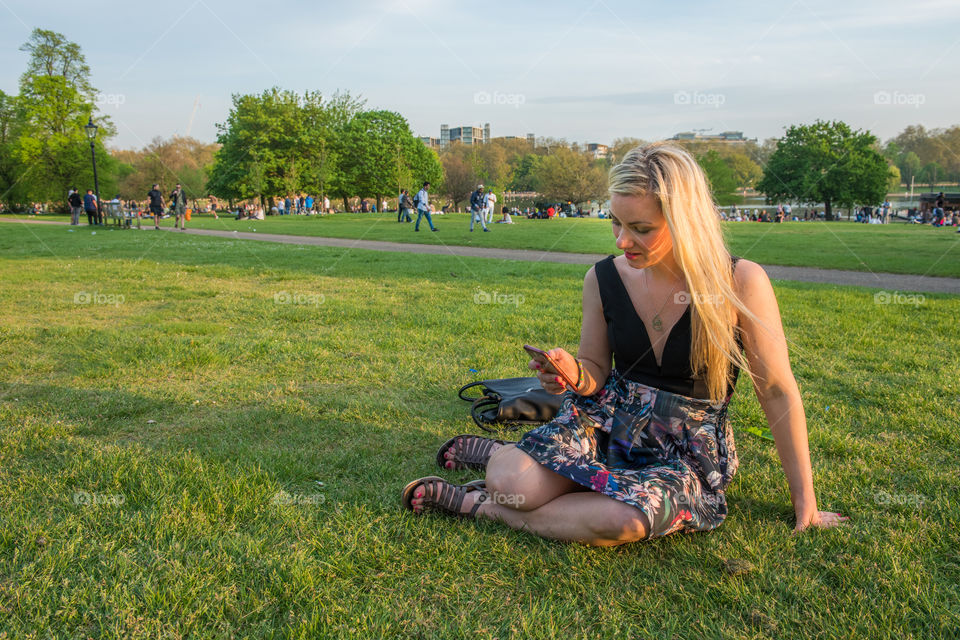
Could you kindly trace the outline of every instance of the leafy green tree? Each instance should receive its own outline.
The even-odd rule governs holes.
[[[584,154],[577,153],[566,147],[562,146],[557,148],[549,155],[543,157],[537,169],[535,182],[538,192],[549,199],[579,204],[605,195],[607,186],[607,177],[603,169]]]
[[[768,202],[781,199],[787,199],[808,203],[823,202],[827,219],[833,220],[833,207],[836,203],[851,208],[855,203],[878,204],[885,198],[888,175],[887,162],[875,148],[876,138],[868,132],[855,131],[841,121],[826,122],[817,120],[813,125],[792,125],[780,140],[765,169],[757,188],[766,195]]]
[[[906,184],[910,184],[918,175],[921,169],[921,163],[919,158],[915,152],[911,151],[901,155],[902,159],[899,165],[902,177]]]
[[[53,31],[35,28],[27,42],[19,49],[30,54],[30,59],[26,70],[21,78],[21,85],[33,78],[45,76],[63,78],[66,84],[77,90],[84,98],[92,100],[95,90],[90,83],[90,69],[78,44],[68,40],[61,34]]]
[[[736,175],[725,159],[714,149],[696,158],[707,177],[715,200],[720,205],[726,205],[731,204],[735,201],[734,192],[738,185]]]
[[[899,191],[901,184],[901,174],[899,168],[894,164],[890,163],[888,166],[888,173],[887,192],[894,192]]]
[[[301,143],[303,152],[300,158],[302,173],[297,188],[299,190],[318,194],[321,202],[329,194],[342,196],[343,191],[350,191],[346,187],[339,150],[339,143],[350,120],[363,109],[364,101],[353,97],[347,92],[338,92],[324,102],[319,93],[308,92],[302,104],[303,120]]]
[[[215,156],[207,187],[211,194],[224,198],[256,198],[263,201],[264,197],[288,192],[299,180],[297,161],[304,154],[301,146],[303,121],[298,94],[274,87],[258,95],[234,95],[232,108],[225,123],[218,124],[218,142],[221,146]]]
[[[527,153],[518,159],[510,182],[508,188],[513,191],[528,192],[536,190],[536,176],[543,157],[534,153]]]
[[[763,172],[762,168],[746,153],[737,151],[725,157],[725,161],[733,173],[737,188],[745,190],[753,187],[762,176]]]
[[[26,70],[20,78],[19,95],[15,97],[4,96],[0,107],[3,131],[0,146],[4,155],[0,161],[0,178],[6,186],[2,196],[6,204],[14,206],[31,201],[54,202],[65,208],[66,191],[71,187],[85,188],[94,186],[89,143],[83,128],[96,111],[91,98],[94,90],[89,81],[90,70],[78,45],[53,31],[35,29],[21,50],[31,54]],[[118,166],[105,149],[103,142],[116,132],[107,117],[94,117],[99,130],[95,141],[101,196],[115,190]]]
[[[416,187],[423,181],[429,181],[438,191],[442,191],[443,170],[437,155],[412,134],[406,120],[399,113],[383,110],[362,111],[354,116],[347,125],[340,141],[340,153],[345,195],[348,188],[353,191],[348,195],[373,196],[379,202],[385,195],[396,193],[403,177],[412,178]]]
[[[37,76],[26,78],[22,84],[18,101],[21,119],[15,153],[22,168],[26,195],[32,200],[62,203],[69,187],[92,188],[94,184],[89,145],[84,129],[94,110],[93,104],[88,101],[61,76]],[[116,190],[116,164],[103,145],[104,132],[109,136],[110,128],[104,124],[95,142],[101,196]]]
[[[10,96],[0,90],[0,204],[15,210],[23,207],[27,201],[22,183],[19,179],[22,173],[22,167],[18,160],[16,152],[20,121],[16,96]]]
[[[919,173],[918,178],[920,182],[925,183],[933,190],[944,175],[944,171],[938,162],[931,162],[924,165],[924,166]]]

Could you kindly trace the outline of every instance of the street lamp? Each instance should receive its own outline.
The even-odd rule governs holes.
[[[95,153],[95,140],[98,128],[93,122],[91,116],[88,123],[84,128],[90,142],[91,154],[95,187],[95,192],[97,211],[97,223],[103,225],[103,218],[100,204],[99,191]]]

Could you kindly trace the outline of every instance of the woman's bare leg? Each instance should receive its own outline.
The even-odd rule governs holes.
[[[565,494],[532,511],[519,511],[493,501],[485,502],[476,513],[477,517],[483,517],[502,522],[513,529],[530,532],[541,537],[564,541],[578,542],[594,546],[613,546],[638,541],[647,537],[649,530],[646,518],[640,510],[602,494],[590,491]]]
[[[534,459],[514,445],[506,445],[494,451],[489,460],[486,471],[487,487],[493,501],[500,505],[507,505],[516,510],[531,511],[544,505],[562,495],[573,492],[586,491],[585,487],[553,472],[538,463]]]
[[[487,467],[487,487],[490,494],[476,512],[476,516],[499,521],[514,529],[526,531],[542,537],[565,541],[574,541],[597,546],[611,546],[640,540],[648,536],[649,528],[646,518],[639,509],[590,490],[545,468],[524,452],[508,444],[493,453]],[[465,496],[461,509],[462,513],[468,513],[483,492],[472,492]],[[422,487],[416,490],[412,503],[416,512],[422,504],[426,489]]]

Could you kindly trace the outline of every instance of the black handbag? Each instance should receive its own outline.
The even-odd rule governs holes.
[[[471,416],[478,427],[488,432],[496,432],[504,430],[517,430],[522,426],[543,424],[552,420],[560,409],[564,394],[554,395],[545,391],[536,377],[512,378],[477,381],[463,386],[457,394],[461,399],[471,403]],[[480,387],[480,397],[471,397],[464,394],[473,387]]]

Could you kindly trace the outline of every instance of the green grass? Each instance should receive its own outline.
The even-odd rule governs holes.
[[[866,225],[844,222],[818,222],[770,224],[732,222],[723,224],[728,243],[734,253],[762,264],[769,264],[937,276],[960,277],[960,235],[952,228],[936,229],[926,226],[897,223],[886,225]],[[491,233],[469,232],[469,217],[465,214],[449,214],[433,218],[441,231],[413,233],[413,225],[396,223],[396,214],[342,214],[320,217],[285,216],[269,218],[263,221],[235,221],[232,217],[216,219],[204,214],[193,219],[189,226],[199,228],[371,240],[604,254],[616,251],[609,221],[596,219],[516,220],[517,224],[510,226],[493,224]],[[40,216],[44,219],[67,220],[66,216]],[[162,220],[163,226],[173,226],[173,219]]]
[[[872,290],[775,282],[807,415],[820,507],[847,513],[853,520],[843,529],[792,535],[792,509],[773,443],[743,433],[765,421],[743,380],[731,410],[742,465],[729,490],[730,516],[719,530],[604,550],[550,542],[495,525],[407,515],[399,507],[399,490],[409,479],[434,473],[434,451],[448,436],[471,429],[465,405],[455,397],[456,387],[474,378],[525,375],[523,343],[576,348],[583,267],[331,249],[150,233],[68,233],[63,228],[3,225],[0,239],[0,634],[10,638],[82,637],[741,638],[949,638],[959,626],[960,422],[958,296],[928,295],[917,305],[875,305]],[[479,290],[516,295],[517,305],[475,305]],[[275,504],[281,490],[300,499],[298,504]],[[440,473],[460,482],[470,473]]]

